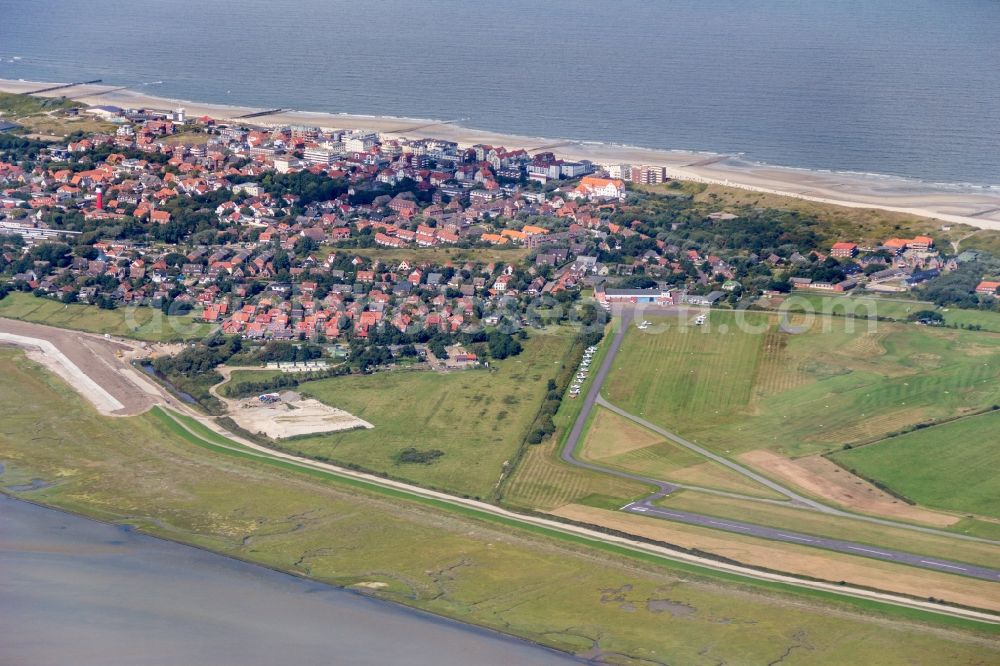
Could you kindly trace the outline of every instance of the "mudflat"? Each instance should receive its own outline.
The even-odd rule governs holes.
[[[568,656],[516,640],[311,581],[24,502],[0,495],[0,630],[0,664],[72,664],[87,666],[202,664],[260,666],[282,663],[309,664],[379,664],[394,663],[442,665],[519,663],[534,666],[580,663]]]

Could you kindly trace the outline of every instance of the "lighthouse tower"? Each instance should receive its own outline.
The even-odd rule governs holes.
[[[103,198],[103,190],[99,186],[96,190],[96,208],[99,210],[103,210],[104,205]]]

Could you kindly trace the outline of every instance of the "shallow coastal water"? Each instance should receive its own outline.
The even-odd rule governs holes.
[[[229,104],[456,120],[471,127],[525,135],[587,139],[653,147],[745,154],[747,160],[797,167],[892,174],[932,181],[1000,184],[1000,50],[997,46],[1000,4],[992,0],[869,0],[649,1],[527,0],[493,3],[446,0],[355,2],[344,0],[299,0],[279,5],[263,0],[143,2],[35,0],[8,4],[0,21],[0,77],[69,82],[99,78],[161,96]]]
[[[99,666],[174,666],[178,664],[202,664],[251,666],[333,664],[423,664],[432,665],[499,664],[550,665],[580,663],[572,658],[495,634],[206,552],[27,503],[0,495],[0,664]]]

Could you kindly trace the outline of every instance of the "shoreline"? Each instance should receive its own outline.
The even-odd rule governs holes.
[[[156,534],[128,522],[118,522],[42,500],[25,497],[20,493],[14,493],[0,487],[0,502],[5,501],[17,502],[77,519],[110,527],[128,534],[175,546],[193,549],[201,553],[221,558],[235,564],[255,568],[302,582],[327,588],[332,592],[348,594],[352,599],[360,599],[393,612],[449,627],[454,627],[471,634],[521,645],[545,652],[568,661],[586,662],[576,655],[516,634],[430,610],[366,592],[364,588],[342,585],[322,580],[294,571],[217,550],[163,534]],[[0,464],[0,475],[4,471]]]
[[[602,142],[517,135],[468,128],[447,120],[364,115],[283,109],[278,113],[238,121],[249,125],[270,126],[303,124],[332,129],[369,129],[384,134],[421,138],[437,138],[454,141],[463,146],[482,143],[525,149],[531,152],[551,150],[561,157],[573,160],[589,160],[597,164],[646,164],[666,167],[668,176],[675,179],[722,186],[852,208],[869,208],[933,219],[950,224],[962,224],[981,229],[1000,230],[1000,184],[991,186],[953,183],[930,183],[896,176],[778,166],[746,161],[737,155],[647,148]],[[57,97],[69,91],[74,99],[90,105],[108,105],[170,109],[184,106],[190,118],[206,115],[219,120],[232,121],[241,115],[266,110],[259,108],[165,98],[107,85],[82,85],[41,94],[46,97]],[[60,83],[0,79],[0,92],[23,93]]]

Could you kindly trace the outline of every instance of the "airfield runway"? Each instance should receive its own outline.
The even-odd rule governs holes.
[[[622,308],[616,312],[621,318],[619,326],[597,373],[583,400],[582,408],[560,452],[561,459],[572,465],[640,482],[658,488],[651,496],[624,506],[621,510],[630,513],[752,536],[765,539],[815,547],[849,554],[905,564],[921,568],[993,581],[1000,581],[1000,570],[934,558],[853,542],[827,538],[684,511],[677,511],[657,506],[652,503],[682,487],[673,483],[578,460],[575,452],[589,417],[595,405],[602,404],[640,423],[644,421],[612,406],[601,398],[600,392],[624,337],[636,314],[632,308]],[[818,503],[766,479],[766,484],[789,498],[789,505],[886,524],[893,524],[889,521],[850,514]],[[726,460],[730,467],[756,480],[763,477],[731,461]],[[937,530],[900,525],[920,532],[943,533]],[[652,313],[657,311],[648,307],[644,312]],[[953,538],[963,538],[963,535],[955,534]]]
[[[698,514],[672,510],[656,506],[648,498],[627,505],[621,510],[632,513],[772,540],[804,545],[893,562],[996,582],[1000,580],[1000,571],[984,567],[934,558],[863,544],[827,538]]]

